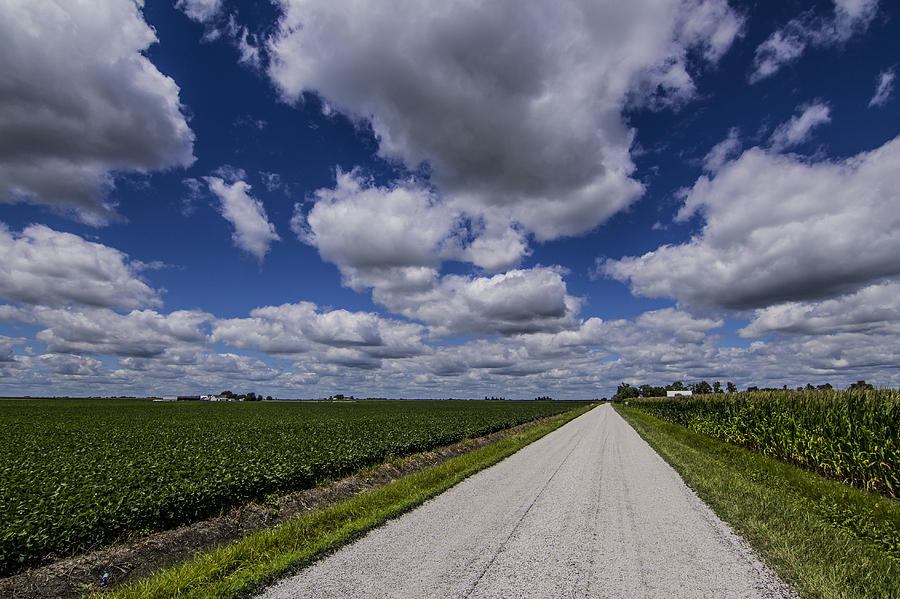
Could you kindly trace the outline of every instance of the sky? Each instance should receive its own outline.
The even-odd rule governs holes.
[[[900,4],[883,0],[782,0],[480,1],[233,0],[7,0],[0,8],[0,396],[166,395],[248,391],[279,397],[422,397],[593,398],[613,395],[618,384],[733,381],[740,387],[851,383],[862,378],[878,386],[900,387]]]

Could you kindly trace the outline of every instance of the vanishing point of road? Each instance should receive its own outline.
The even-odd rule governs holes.
[[[265,591],[261,598],[507,598],[777,598],[794,596],[735,533],[710,510],[608,404],[592,410],[494,466],[471,477],[413,511],[374,530],[356,542]]]

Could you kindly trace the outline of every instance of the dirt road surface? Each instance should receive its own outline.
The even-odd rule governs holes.
[[[446,597],[471,598],[573,597],[596,598],[792,598],[792,593],[754,554],[746,544],[705,505],[609,405],[604,404],[497,464],[475,475],[413,511],[373,531],[355,543],[266,590],[260,598],[365,597],[404,598]]]

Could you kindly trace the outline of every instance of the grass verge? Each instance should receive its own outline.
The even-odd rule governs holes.
[[[552,420],[436,466],[407,476],[381,487],[367,491],[331,507],[283,523],[273,528],[250,535],[239,541],[198,555],[188,562],[159,572],[143,580],[106,592],[87,595],[106,599],[157,598],[215,598],[244,596],[285,574],[295,571],[360,536],[369,530],[417,506],[480,470],[492,465],[565,424],[594,406],[586,406],[560,415]]]
[[[662,421],[633,408],[616,404],[615,409],[721,518],[735,528],[764,558],[783,579],[791,583],[804,597],[830,599],[900,597],[900,502],[858,490],[801,469],[695,433],[681,426]]]

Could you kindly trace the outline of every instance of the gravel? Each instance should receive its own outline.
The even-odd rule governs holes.
[[[793,592],[755,556],[754,552],[683,483],[677,474],[606,404],[589,412],[496,465],[473,476],[415,510],[375,530],[353,544],[267,589],[259,598],[327,597],[332,598],[383,597],[388,598],[467,597],[717,598],[794,597]]]

